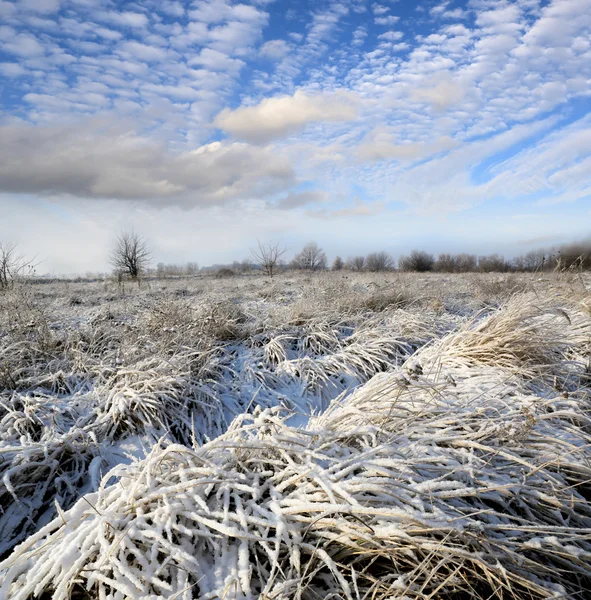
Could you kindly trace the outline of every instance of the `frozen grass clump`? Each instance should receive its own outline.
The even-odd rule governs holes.
[[[448,365],[484,365],[497,366],[524,377],[546,379],[550,377],[567,379],[571,371],[580,369],[581,350],[587,346],[591,333],[591,321],[576,305],[564,302],[558,303],[552,298],[527,294],[514,296],[498,309],[481,313],[469,321],[456,333],[442,339],[427,350],[424,355],[426,360],[433,363]]]
[[[276,410],[267,410],[241,419],[226,434],[196,450],[176,445],[156,449],[141,463],[112,473],[119,481],[86,498],[27,540],[4,563],[3,592],[16,600],[24,600],[44,592],[59,600],[84,592],[91,598],[239,598],[346,597],[415,598],[438,597],[530,598],[577,597],[591,586],[591,525],[588,396],[566,400],[559,396],[541,403],[512,384],[499,388],[499,372],[492,369],[476,383],[456,372],[455,385],[420,376],[403,384],[398,373],[381,375],[303,430],[287,427]]]

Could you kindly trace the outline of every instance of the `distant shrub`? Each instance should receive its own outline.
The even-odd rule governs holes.
[[[434,266],[435,270],[442,272],[446,272],[451,273],[458,271],[458,267],[457,256],[450,254],[440,254]]]
[[[456,257],[458,272],[467,272],[476,271],[477,267],[477,259],[476,255],[469,254],[465,253],[459,253]]]
[[[340,256],[337,256],[334,261],[332,265],[332,270],[334,271],[338,271],[342,270],[344,266],[344,262]]]
[[[235,276],[235,272],[231,269],[226,267],[223,267],[218,269],[215,273],[215,277],[218,278],[226,278]]]
[[[362,271],[365,266],[366,260],[364,256],[356,256],[347,258],[346,266],[348,270],[355,271]]]
[[[399,264],[401,270],[406,271],[427,272],[433,270],[435,264],[435,260],[433,255],[426,252],[425,251],[413,250],[408,257],[400,257]]]
[[[392,270],[395,265],[394,258],[386,252],[382,251],[369,254],[365,261],[365,269],[371,272],[380,272]]]
[[[434,265],[434,270],[441,272],[454,273],[469,272],[476,271],[477,267],[477,259],[475,255],[463,253],[457,254],[451,254],[441,253],[438,257]]]
[[[478,260],[478,267],[481,272],[504,272],[508,270],[508,266],[504,258],[498,254],[494,254],[486,256],[480,256]]]

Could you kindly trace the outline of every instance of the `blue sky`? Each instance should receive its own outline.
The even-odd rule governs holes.
[[[279,240],[294,253],[310,239],[320,243],[331,257],[384,249],[397,255],[416,247],[437,251],[501,252],[509,255],[590,235],[591,206],[591,0],[379,1],[246,1],[212,0],[113,2],[98,0],[0,0],[0,209],[0,239],[13,241],[42,260],[42,271],[77,272],[106,269],[109,244],[120,229],[133,227],[151,241],[156,261],[215,263],[244,258],[256,241]]]

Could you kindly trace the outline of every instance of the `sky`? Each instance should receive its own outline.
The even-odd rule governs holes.
[[[132,229],[149,240],[155,262],[212,264],[244,259],[257,242],[280,242],[292,256],[308,241],[317,241],[330,258],[385,250],[397,256],[418,248],[434,252],[500,253],[509,256],[591,235],[591,0],[341,1],[227,0],[0,0],[0,241],[17,243],[24,254],[36,257],[40,273],[79,273],[107,270],[109,250],[119,232]]]

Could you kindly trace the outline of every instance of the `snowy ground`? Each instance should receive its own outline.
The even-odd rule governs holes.
[[[122,288],[111,282],[24,285],[0,296],[0,554],[0,598],[151,598],[302,598],[557,597],[581,598],[591,584],[591,457],[589,377],[591,310],[590,282],[580,275],[478,275],[325,273],[282,275],[271,280],[258,276],[151,281]]]

